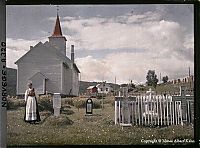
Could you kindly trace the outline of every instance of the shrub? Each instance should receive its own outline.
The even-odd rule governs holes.
[[[72,110],[66,109],[65,110],[62,106],[60,112],[61,110],[61,114],[64,114],[69,115],[74,114],[74,111]]]
[[[8,110],[13,108],[14,106],[14,102],[11,98],[7,98],[7,108]]]
[[[103,107],[102,106],[100,101],[98,100],[93,100],[93,108],[96,109]]]
[[[19,107],[25,107],[25,100],[23,99],[16,99],[8,97],[7,100],[7,107],[8,111],[10,109],[17,109]]]
[[[102,99],[102,95],[101,94],[97,95],[96,99],[97,98],[98,99]],[[105,95],[104,94],[103,99],[105,99]]]
[[[103,100],[104,104],[112,104],[114,101],[114,99],[107,99]]]
[[[73,103],[76,108],[78,108],[78,111],[80,108],[84,108],[86,104],[86,101],[80,99],[76,99],[72,101],[74,102]]]
[[[47,96],[49,97],[37,98],[37,99],[39,111],[49,111],[53,113],[53,104],[52,97]]]
[[[72,98],[63,98],[62,100],[62,104],[67,104],[73,106],[74,106],[74,103]]]
[[[85,108],[86,106],[86,100],[76,98],[76,99],[73,100],[73,103],[76,108],[78,108],[78,110],[81,108]],[[101,101],[100,101],[96,99],[92,99],[93,101],[93,109],[96,109],[101,108]]]
[[[19,103],[19,107],[25,107],[26,103],[24,99],[22,101],[20,98]]]

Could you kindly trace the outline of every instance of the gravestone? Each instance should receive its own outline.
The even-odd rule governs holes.
[[[149,91],[146,91],[146,94],[150,96],[150,99],[152,95],[155,95],[155,91],[152,91],[151,87],[150,89],[149,87]]]
[[[54,116],[59,116],[60,114],[61,102],[61,98],[60,93],[54,93],[53,98],[53,106],[54,112]]]
[[[92,115],[93,111],[93,102],[91,98],[89,98],[88,100],[87,98],[86,105],[86,115]]]
[[[180,86],[180,96],[172,96],[172,100],[175,102],[181,101],[182,118],[183,122],[188,121],[189,116],[188,111],[188,105],[189,101],[193,101],[194,100],[194,96],[187,96],[186,93],[186,86]]]

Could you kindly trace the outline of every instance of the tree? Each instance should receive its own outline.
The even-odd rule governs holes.
[[[163,83],[167,83],[168,79],[168,76],[164,76],[162,79]]]
[[[148,70],[148,72],[146,78],[147,80],[146,84],[149,86],[154,86],[152,87],[156,88],[157,84],[158,81],[157,76],[155,73],[155,70]]]

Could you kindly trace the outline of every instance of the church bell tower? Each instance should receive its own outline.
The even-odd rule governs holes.
[[[60,52],[66,56],[66,40],[67,42],[66,38],[62,35],[61,25],[60,27],[60,22],[58,14],[57,13],[57,17],[55,26],[52,36],[48,37],[49,39],[49,43],[52,44],[52,45],[60,50]]]

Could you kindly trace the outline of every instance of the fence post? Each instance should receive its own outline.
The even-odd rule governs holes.
[[[181,123],[182,127],[183,125],[182,116],[182,112],[181,103],[180,101],[180,107],[179,105],[180,111]]]
[[[167,101],[166,99],[167,103],[167,125],[169,125],[169,115],[168,102],[168,97],[170,96],[167,96]]]
[[[170,125],[172,125],[172,100],[170,100]],[[171,97],[170,96],[170,98],[171,98]]]
[[[151,108],[151,125],[153,125],[153,114],[152,101],[152,95],[151,94],[150,99],[151,103],[150,101]]]
[[[119,99],[118,103],[119,101],[119,125],[121,122],[121,115],[120,110],[121,112],[121,101]]]
[[[140,96],[141,104],[141,109],[142,121],[142,126],[143,124],[143,96]]]
[[[162,101],[161,96],[159,96],[160,104],[160,113],[161,121],[160,125],[162,125]]]
[[[148,126],[149,124],[149,96],[147,96],[147,108],[148,120]]]
[[[124,101],[121,102],[122,106],[122,113],[121,111],[122,119],[122,124],[124,124]]]
[[[166,101],[164,96],[162,96],[162,101],[163,99],[162,103],[163,101],[163,113],[164,125],[166,125],[166,123],[165,116],[166,118],[165,109],[165,101]]]
[[[128,100],[127,104],[128,102],[127,106],[128,104],[128,124],[130,124],[130,102]]]
[[[117,114],[117,108],[118,110],[117,105],[117,101],[115,101],[115,126],[117,123],[117,117],[118,119]]]
[[[172,109],[173,115],[172,113],[173,117],[172,120],[173,118],[173,126],[175,123],[175,103],[176,102],[172,101]]]
[[[159,110],[159,101],[158,103],[159,98],[160,97],[156,96],[157,104],[157,109],[158,117],[157,115],[158,124],[159,126],[159,113],[160,115]]]
[[[140,126],[140,107],[139,104],[140,106],[139,97],[138,99],[138,114],[139,124]]]
[[[136,107],[137,101],[137,96],[134,104],[135,108],[134,106],[135,114],[135,122],[137,126],[137,111]]]
[[[190,101],[187,101],[187,107],[188,117],[188,121],[190,124],[190,117],[191,119],[190,112],[190,103],[189,105]]]
[[[154,106],[153,112],[154,110],[153,114],[154,112],[154,125],[156,125],[156,105],[155,100],[156,102],[155,97],[156,96],[153,96]]]
[[[132,124],[134,124],[134,117],[133,104],[133,100],[132,103],[132,115],[131,113],[132,117]]]

